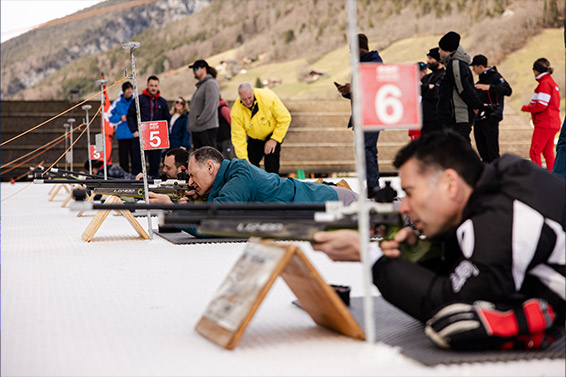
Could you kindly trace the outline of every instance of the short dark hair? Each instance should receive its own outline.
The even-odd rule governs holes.
[[[221,163],[224,159],[222,154],[216,149],[209,146],[205,146],[200,148],[192,150],[189,155],[189,159],[193,157],[195,158],[195,161],[201,165],[205,163],[207,160],[211,160],[217,163]]]
[[[483,164],[477,154],[472,148],[469,142],[460,135],[450,129],[422,135],[421,137],[411,142],[400,150],[397,154],[393,164],[398,169],[410,159],[415,158],[419,165],[421,171],[454,169],[468,185],[474,187],[483,170]]]
[[[157,76],[153,75],[152,75],[148,77],[147,82],[150,83],[148,82],[152,80],[159,81],[159,78]]]
[[[124,93],[127,89],[132,88],[133,88],[133,84],[132,86],[131,82],[127,81],[122,84],[122,90]]]
[[[92,165],[92,168],[99,169],[103,167],[104,163],[102,160],[96,160],[92,159],[90,164]],[[87,170],[89,169],[89,160],[86,160],[84,164],[84,169]]]
[[[367,36],[364,34],[360,33],[359,35],[358,33],[358,45],[359,49],[363,49],[369,51],[369,45]]]
[[[185,150],[181,148],[173,148],[168,151],[165,156],[169,156],[173,155],[175,159],[175,164],[177,168],[183,165],[186,167],[188,166],[189,153]]]

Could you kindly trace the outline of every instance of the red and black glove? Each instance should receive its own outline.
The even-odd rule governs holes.
[[[544,348],[553,343],[555,334],[552,328],[555,316],[551,306],[544,299],[529,299],[519,306],[508,310],[498,310],[494,304],[483,301],[477,301],[472,304],[457,303],[448,305],[438,311],[432,318],[427,321],[425,331],[426,335],[439,347],[461,350],[498,349],[535,349]]]

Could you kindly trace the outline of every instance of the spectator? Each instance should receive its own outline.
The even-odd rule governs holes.
[[[169,132],[170,148],[182,148],[188,151],[191,149],[191,145],[190,134],[187,128],[189,110],[188,105],[183,97],[178,97],[171,112],[171,119],[169,125]]]
[[[476,55],[471,63],[472,69],[479,79],[475,86],[480,101],[488,105],[477,114],[474,126],[474,136],[479,154],[484,162],[490,162],[499,157],[499,144],[498,140],[499,132],[499,122],[503,119],[504,101],[504,96],[509,96],[513,93],[511,87],[499,73],[496,67],[489,67],[487,58],[483,55]]]
[[[369,197],[373,197],[375,191],[379,190],[379,177],[378,154],[377,144],[379,136],[379,131],[375,131],[371,132],[364,132],[364,142],[366,167],[367,193]],[[358,39],[360,63],[381,63],[383,62],[377,50],[369,51],[368,37],[364,34],[358,34]],[[343,97],[351,100],[351,86],[349,82],[342,85],[337,84],[337,89]],[[347,127],[353,127],[351,116]]]
[[[439,121],[438,110],[439,92],[440,84],[444,77],[446,72],[444,66],[440,61],[439,47],[430,49],[427,53],[427,62],[428,68],[431,72],[423,77],[421,80],[421,89],[423,117],[423,125],[421,130],[421,134],[427,134],[442,129],[442,125]]]
[[[233,105],[231,113],[231,137],[234,145],[236,156],[241,159],[247,159],[252,164],[259,167],[261,160],[265,158],[264,163],[266,172],[279,173],[281,144],[285,136],[291,121],[291,115],[277,95],[268,89],[254,89],[250,83],[239,83],[238,90],[239,97]]]
[[[446,68],[446,74],[440,85],[439,92],[438,112],[440,121],[444,127],[453,129],[460,134],[467,140],[470,141],[470,134],[474,120],[474,115],[483,105],[478,98],[474,87],[473,78],[469,65],[471,61],[470,57],[460,45],[460,35],[452,31],[443,36],[439,42],[439,54],[442,62]]]
[[[426,74],[426,73],[428,66],[426,63],[422,62],[418,62],[417,65],[419,69],[419,81],[422,87],[422,80]],[[417,139],[421,134],[421,129],[412,129],[408,131],[408,134],[411,139],[412,140]],[[422,107],[422,95],[420,98],[421,105]]]
[[[115,129],[116,140],[118,141],[119,163],[121,168],[126,172],[130,172],[130,160],[133,160],[134,155],[133,148],[139,148],[139,146],[134,144],[134,137],[128,126],[127,117],[128,110],[133,100],[133,85],[127,81],[122,84],[122,92],[119,97],[119,98],[114,101],[109,109],[110,116],[109,120]]]
[[[228,102],[220,97],[220,100],[218,106],[218,111],[219,127],[217,137],[217,148],[223,155],[225,159],[230,160],[235,157],[234,148],[231,139],[231,112],[229,107]]]
[[[138,96],[139,101],[141,122],[164,120],[170,122],[169,108],[166,100],[160,94],[158,77],[151,75],[147,81],[147,88],[143,90],[142,94]],[[139,135],[136,110],[136,106],[133,101],[128,111],[127,119],[130,130],[133,134],[134,138],[133,158],[132,163],[132,174],[136,175],[142,171],[140,150],[139,145]],[[149,161],[149,167],[148,176],[156,179],[159,175],[159,170],[161,159],[161,150],[150,150],[145,152],[145,156]]]
[[[549,171],[553,171],[554,161],[554,138],[556,134],[560,129],[560,99],[559,88],[552,77],[553,69],[546,58],[538,58],[533,65],[533,72],[535,79],[539,82],[529,104],[522,107],[521,111],[531,113],[532,120],[534,128],[530,150],[530,159],[538,165],[542,167],[541,152],[544,157],[546,163],[546,167]]]
[[[188,129],[191,133],[192,140],[192,144],[195,148],[199,148],[203,146],[209,146],[216,147],[217,134],[219,125],[217,108],[220,96],[220,90],[217,81],[215,80],[217,73],[214,68],[209,66],[205,60],[198,60],[188,67],[193,70],[194,78],[199,81],[195,84],[197,88],[192,97],[191,102],[191,110],[189,114]]]

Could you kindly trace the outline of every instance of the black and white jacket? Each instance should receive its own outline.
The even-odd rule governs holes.
[[[505,155],[491,164],[487,164],[467,204],[461,224],[440,240],[445,257],[425,266],[398,259],[380,258],[373,266],[374,282],[386,299],[415,318],[425,321],[439,308],[453,302],[470,302],[482,300],[511,305],[532,297],[544,298],[551,304],[557,315],[556,323],[564,323],[566,303],[566,272],[565,213],[566,183],[561,177],[552,174],[530,162],[515,156]]]

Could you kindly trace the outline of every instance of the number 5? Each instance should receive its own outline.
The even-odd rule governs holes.
[[[402,119],[404,112],[403,104],[400,100],[402,93],[400,89],[396,86],[391,84],[383,85],[376,93],[375,104],[376,114],[381,121],[386,124],[393,124],[398,122]],[[388,112],[389,108],[391,112]]]
[[[157,147],[161,144],[161,140],[158,134],[159,134],[159,131],[150,131],[150,134],[149,143],[151,147]]]

